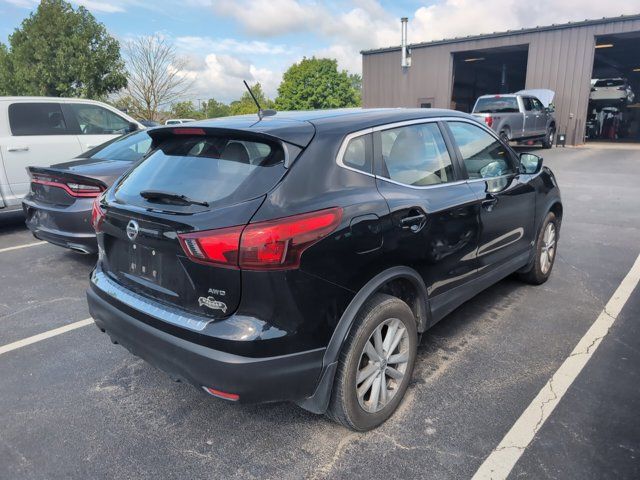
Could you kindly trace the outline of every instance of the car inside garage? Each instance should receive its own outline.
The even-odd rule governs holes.
[[[596,36],[596,42],[586,125],[585,137],[588,142],[640,142],[640,31],[627,34]]]
[[[459,52],[453,53],[454,71],[454,77],[452,95],[452,108],[463,112],[470,113],[478,97],[487,94],[499,94],[519,91],[525,88],[528,53],[528,45],[518,45],[506,47]]]

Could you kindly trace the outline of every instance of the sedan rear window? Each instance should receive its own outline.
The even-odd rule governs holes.
[[[140,131],[115,139],[88,152],[84,155],[93,159],[108,160],[114,160],[132,162],[138,161],[146,154],[150,147],[152,141],[148,134],[144,131]]]
[[[515,113],[519,112],[517,100],[515,97],[482,97],[484,98],[479,98],[475,106],[473,113]]]
[[[264,194],[277,183],[284,173],[284,153],[282,147],[275,143],[262,142],[225,136],[200,136],[188,137],[176,136],[163,142],[126,176],[116,189],[116,199],[130,204],[143,205],[147,207],[156,206],[160,203],[180,206],[180,202],[171,202],[168,195],[142,198],[141,192],[169,193],[174,199],[181,196],[200,203],[211,205],[230,204],[251,199]]]

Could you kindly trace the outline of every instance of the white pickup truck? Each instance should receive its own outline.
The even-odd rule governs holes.
[[[113,138],[128,132],[145,128],[142,124],[115,108],[101,102],[71,98],[29,97],[0,97],[0,211],[21,208],[21,200],[28,192],[30,183],[26,168],[30,166],[45,166],[71,159]]]
[[[494,130],[505,142],[514,141],[522,142],[527,141],[540,141],[545,148],[550,148],[553,144],[555,138],[556,128],[553,106],[554,91],[537,88],[536,90],[523,90],[512,94],[484,95],[478,98],[471,114],[482,120],[486,125]]]

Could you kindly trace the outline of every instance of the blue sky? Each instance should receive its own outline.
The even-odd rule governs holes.
[[[399,17],[409,16],[409,41],[414,42],[444,38],[625,14],[640,13],[640,3],[636,0],[617,0],[613,2],[598,0],[539,0],[532,2],[517,0],[332,0],[324,2],[309,0],[159,0],[153,1],[131,0],[75,0],[72,4],[85,6],[106,26],[110,33],[122,41],[138,36],[158,33],[173,41],[181,54],[188,58],[186,73],[195,79],[190,98],[212,98],[228,101],[238,97],[243,91],[242,78],[251,82],[260,81],[269,95],[275,97],[283,73],[288,66],[306,56],[323,56],[337,58],[340,68],[361,73],[360,50],[399,44]],[[0,41],[6,42],[8,36],[37,5],[36,0],[0,0]]]

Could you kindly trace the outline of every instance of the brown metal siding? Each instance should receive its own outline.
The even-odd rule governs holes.
[[[419,98],[433,98],[435,108],[450,108],[453,83],[453,53],[465,51],[528,44],[529,48],[526,83],[526,88],[548,88],[555,91],[556,119],[558,123],[558,132],[567,133],[567,143],[572,144],[582,144],[587,112],[591,75],[593,68],[595,38],[600,35],[626,33],[640,31],[640,19],[632,19],[543,31],[451,43],[412,48],[412,66],[404,71],[400,66],[400,50],[367,53],[363,54],[363,107],[417,107]]]

